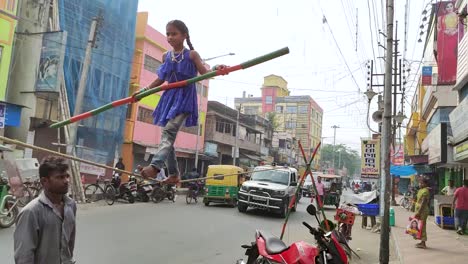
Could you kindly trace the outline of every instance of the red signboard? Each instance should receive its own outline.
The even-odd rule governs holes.
[[[391,148],[391,163],[394,165],[404,165],[404,146],[400,144],[396,144],[396,146]]]

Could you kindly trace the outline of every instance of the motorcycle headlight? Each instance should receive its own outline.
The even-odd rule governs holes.
[[[242,185],[241,188],[241,190],[246,192],[250,190],[249,189],[247,186]]]

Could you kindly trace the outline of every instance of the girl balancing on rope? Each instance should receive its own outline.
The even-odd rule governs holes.
[[[168,184],[174,184],[179,182],[180,178],[178,166],[174,147],[174,143],[178,132],[185,120],[185,127],[196,126],[198,122],[198,116],[197,93],[195,83],[176,89],[172,89],[164,91],[156,108],[153,113],[154,124],[163,127],[160,145],[157,152],[154,156],[151,164],[145,167],[137,166],[142,176],[146,178],[154,178],[166,164],[169,176],[164,182]],[[167,41],[174,49],[163,54],[163,63],[157,71],[158,78],[148,86],[142,89],[144,91],[162,85],[165,81],[172,83],[196,77],[197,73],[204,74],[208,72],[199,54],[194,49],[190,40],[189,31],[186,25],[181,20],[173,20],[167,24],[166,29]],[[222,70],[227,67],[223,65],[216,65],[212,70]],[[186,41],[190,49],[184,48],[184,41]]]

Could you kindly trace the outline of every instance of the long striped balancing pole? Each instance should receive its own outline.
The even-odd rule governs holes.
[[[303,174],[299,180],[296,189],[295,194],[289,203],[288,209],[284,224],[283,223],[280,239],[284,239],[283,238],[285,231],[285,229],[287,225],[291,211],[295,204],[295,203],[300,191],[301,191],[301,187],[307,175],[311,170],[310,168],[312,163],[321,144],[320,142],[319,142],[312,155],[310,160],[308,161],[305,153],[302,146],[301,142],[299,140],[298,144],[305,162],[306,166],[306,168]]]
[[[112,102],[90,111],[74,116],[69,119],[55,123],[50,126],[52,128],[57,128],[65,126],[96,115],[112,108],[115,108],[127,104],[131,104],[136,102],[143,98],[155,93],[162,91],[181,87],[217,76],[229,74],[231,72],[248,68],[285,55],[289,53],[289,47],[285,47],[278,50],[253,59],[232,67],[228,67],[207,73],[190,79],[162,85],[145,91],[142,91],[132,96],[117,100]]]

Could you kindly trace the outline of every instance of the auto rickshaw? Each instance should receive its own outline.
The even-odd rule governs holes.
[[[320,176],[325,183],[325,188],[323,205],[325,206],[328,205],[332,205],[338,208],[340,204],[340,198],[342,190],[341,189],[342,185],[341,180],[342,180],[342,176],[329,174],[322,174],[324,175],[320,175]]]
[[[203,200],[205,206],[209,206],[210,203],[223,203],[228,204],[232,206],[236,206],[238,197],[237,197],[239,189],[245,179],[244,170],[239,167],[231,165],[209,165],[206,177],[214,177],[206,179],[205,189],[206,193]]]

